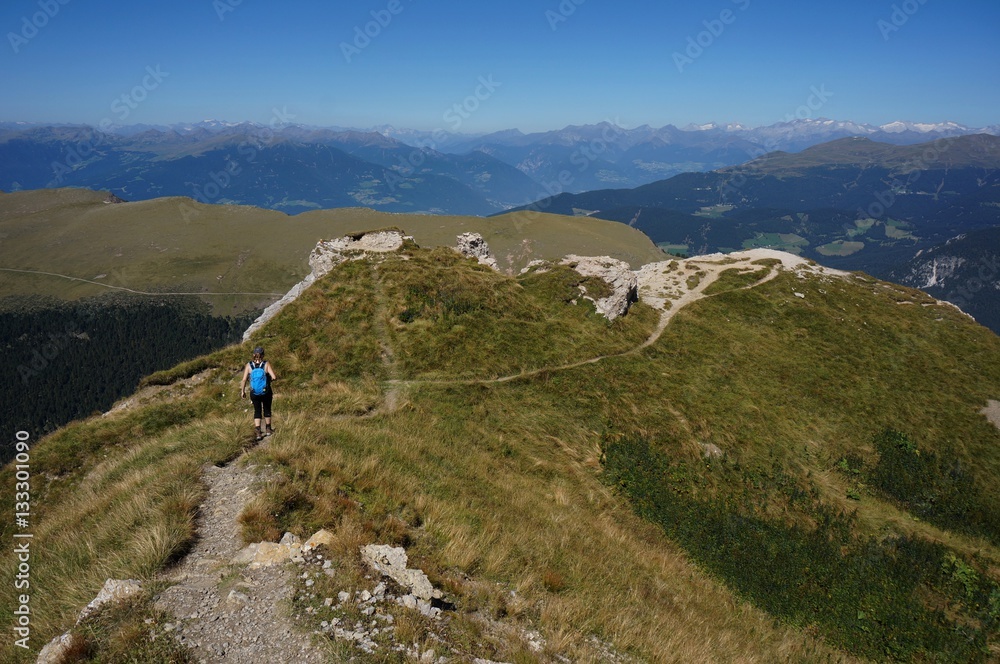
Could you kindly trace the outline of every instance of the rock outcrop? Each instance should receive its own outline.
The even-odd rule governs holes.
[[[457,237],[457,243],[456,250],[464,256],[477,259],[481,265],[485,265],[495,270],[499,270],[498,264],[489,247],[482,235],[478,233],[463,233]]]
[[[406,238],[401,231],[389,230],[344,237],[327,241],[320,241],[313,250],[309,258],[311,272],[305,279],[294,286],[282,298],[265,309],[263,313],[244,331],[243,341],[249,340],[250,336],[270,320],[288,304],[296,299],[318,279],[330,272],[334,267],[348,260],[358,259],[372,253],[386,253],[398,251]]]
[[[107,579],[99,594],[80,613],[77,619],[76,625],[102,608],[105,604],[121,602],[141,592],[141,583],[136,580],[127,580]],[[53,639],[41,650],[36,661],[37,664],[61,664],[64,660],[66,654],[72,643],[72,638],[69,631]]]
[[[606,256],[596,257],[587,257],[568,255],[561,261],[561,265],[567,265],[583,276],[602,280],[610,287],[611,293],[602,297],[595,297],[587,291],[586,286],[581,286],[581,296],[593,302],[598,312],[605,316],[608,320],[612,320],[626,313],[633,302],[637,301],[637,276],[626,262]]]
[[[362,548],[361,552],[362,560],[373,569],[394,580],[401,586],[408,588],[417,599],[429,601],[443,597],[441,592],[433,587],[427,576],[420,570],[407,568],[408,558],[404,548],[382,545],[369,545]]]

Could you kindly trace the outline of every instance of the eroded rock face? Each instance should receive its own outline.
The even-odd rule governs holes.
[[[393,230],[368,233],[319,242],[310,255],[309,260],[311,271],[302,281],[291,288],[282,298],[265,309],[263,313],[248,327],[243,336],[243,341],[249,340],[250,336],[264,325],[288,304],[298,298],[302,292],[318,279],[324,276],[338,265],[349,260],[357,259],[372,253],[387,253],[398,251],[403,245],[406,238],[402,232]]]
[[[596,257],[587,257],[568,255],[561,261],[561,265],[567,265],[583,276],[601,279],[611,288],[611,294],[597,299],[585,292],[581,295],[594,303],[597,310],[610,321],[627,313],[631,304],[637,300],[637,276],[626,262],[606,256]]]
[[[484,238],[478,233],[463,233],[457,237],[457,243],[456,250],[464,256],[477,259],[481,265],[485,265],[495,270],[499,270],[497,262]]]

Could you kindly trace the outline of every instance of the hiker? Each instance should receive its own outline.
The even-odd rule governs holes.
[[[254,414],[255,440],[259,442],[266,436],[270,436],[273,432],[271,425],[271,408],[273,395],[271,385],[276,376],[270,363],[264,360],[264,349],[258,345],[253,351],[253,359],[245,366],[241,384],[241,398],[246,398],[248,381],[250,389],[250,397],[254,407]],[[262,415],[266,429],[261,428]]]

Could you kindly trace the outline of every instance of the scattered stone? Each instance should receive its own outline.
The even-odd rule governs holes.
[[[714,444],[710,443],[701,443],[704,458],[721,458],[724,454],[721,448]]]
[[[289,561],[292,556],[292,546],[285,544],[279,544],[271,542],[262,542],[257,545],[256,551],[252,561],[249,566],[254,569],[273,566]]]
[[[321,529],[311,536],[302,547],[304,552],[309,552],[321,546],[332,547],[335,540],[333,533],[330,532],[324,529]]]
[[[425,574],[420,570],[407,568],[408,557],[404,549],[400,547],[393,547],[386,545],[367,545],[361,549],[362,558],[370,567],[395,581],[400,585],[411,590],[412,594],[418,598],[428,600],[441,598],[442,594],[439,590],[435,589]]]
[[[232,559],[232,563],[239,565],[246,565],[251,563],[255,559],[258,547],[257,543],[249,545],[237,553]]]
[[[244,593],[236,590],[232,590],[227,597],[227,604],[234,607],[240,608],[250,603],[250,597]]]
[[[54,638],[41,649],[35,664],[62,664],[73,640],[71,635],[68,632]]]

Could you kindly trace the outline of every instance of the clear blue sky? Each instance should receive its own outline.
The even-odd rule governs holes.
[[[1000,3],[995,0],[846,0],[820,3],[785,0],[693,0],[688,2],[583,0],[508,0],[504,2],[435,2],[431,0],[358,0],[351,2],[232,0],[121,1],[103,0],[6,0],[0,10],[0,120],[126,124],[187,122],[208,119],[267,122],[282,108],[298,123],[363,127],[390,124],[400,127],[478,132],[517,127],[527,132],[612,120],[626,126],[738,121],[751,126],[771,124],[798,114],[879,124],[895,120],[934,122],[950,120],[977,127],[1000,123]]]

